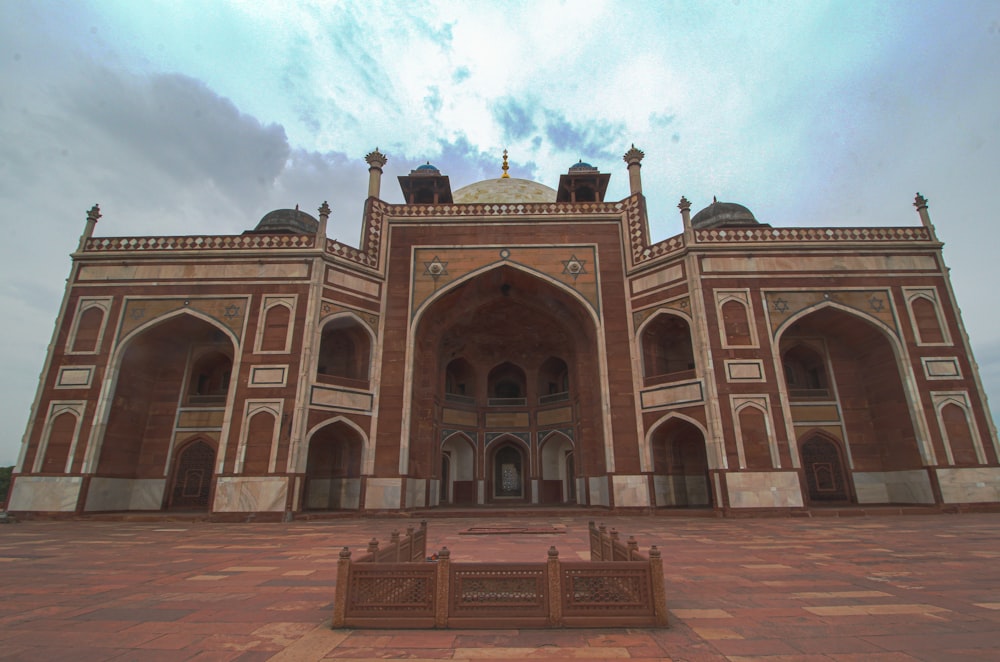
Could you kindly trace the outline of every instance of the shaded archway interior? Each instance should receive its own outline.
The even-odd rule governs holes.
[[[809,314],[797,321],[782,334],[781,347],[786,382],[793,407],[793,418],[801,419],[800,411],[807,411],[807,407],[830,405],[824,410],[837,417],[826,430],[843,442],[843,429],[850,430],[849,451],[855,472],[879,472],[920,469],[923,465],[894,348],[883,331],[858,316],[828,306]]]
[[[654,431],[651,438],[654,470],[654,487],[657,505],[667,507],[708,507],[712,505],[708,458],[705,436],[698,427],[686,420],[675,418],[665,422]]]
[[[604,472],[599,375],[594,321],[580,301],[546,281],[516,268],[502,266],[475,277],[442,296],[422,316],[416,336],[411,437],[410,476],[437,478],[442,468],[441,431],[456,429],[475,441],[475,465],[485,467],[478,478],[494,482],[497,478],[496,467],[487,465],[496,455],[484,453],[485,434],[502,432],[516,434],[530,450],[523,459],[523,480],[541,480],[540,450],[534,442],[547,431],[538,425],[539,415],[555,421],[548,428],[567,430],[578,440],[572,468],[583,475],[597,475]],[[457,456],[450,466],[453,476],[470,474],[456,465]],[[465,484],[457,495],[452,487],[442,492],[469,498]],[[559,500],[566,501],[573,488],[561,487]],[[526,487],[522,492],[524,500],[531,497]],[[552,477],[562,485],[565,477]]]
[[[158,324],[142,332],[131,341],[121,360],[118,377],[97,467],[97,475],[136,478],[162,478],[171,448],[178,406],[185,409],[220,408],[224,406],[231,383],[233,344],[227,334],[209,323],[190,315],[181,315]]]

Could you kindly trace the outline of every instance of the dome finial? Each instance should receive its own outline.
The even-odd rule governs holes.
[[[503,154],[503,160],[502,169],[503,173],[501,178],[509,178],[508,169],[509,171],[508,158],[508,153],[507,149],[504,149]]]

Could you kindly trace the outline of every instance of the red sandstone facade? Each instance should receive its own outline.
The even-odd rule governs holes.
[[[920,226],[868,228],[770,228],[737,204],[715,203],[691,219],[689,202],[680,201],[684,233],[651,245],[639,172],[640,151],[626,153],[632,194],[619,202],[603,201],[608,176],[581,163],[562,176],[558,190],[504,177],[452,192],[447,178],[428,165],[399,178],[408,203],[390,205],[378,199],[384,156],[369,154],[371,181],[359,249],[326,239],[327,205],[316,218],[289,209],[267,215],[255,231],[237,236],[94,238],[99,212],[92,209],[74,263],[24,440],[8,506],[11,512],[191,511],[281,514],[333,510],[383,511],[461,505],[571,504],[623,508],[706,507],[726,512],[876,504],[956,505],[1000,502],[1000,447],[924,199],[917,197]]]

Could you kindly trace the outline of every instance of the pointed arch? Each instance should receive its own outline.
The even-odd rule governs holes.
[[[812,428],[801,435],[798,440],[798,447],[806,486],[805,495],[810,503],[828,504],[835,503],[848,503],[853,501],[853,490],[851,474],[847,467],[845,447],[842,441],[820,428]]]
[[[530,497],[530,449],[524,441],[512,435],[502,435],[488,444],[486,449],[487,467],[487,482],[491,487],[487,490],[491,501],[527,501]]]
[[[411,327],[417,327],[422,317],[433,304],[444,296],[466,283],[494,270],[506,268],[520,271],[545,282],[571,297],[583,306],[588,313],[596,327],[600,328],[600,321],[599,314],[592,303],[577,290],[545,273],[515,262],[499,261],[472,271],[452,281],[429,296],[411,313]]]
[[[214,486],[214,475],[213,471],[217,451],[215,443],[209,438],[202,435],[194,435],[176,445],[167,491],[166,505],[169,509],[192,510],[207,510],[211,503],[211,498]]]
[[[770,470],[778,467],[778,459],[774,453],[773,437],[767,407],[755,400],[747,400],[736,405],[734,410],[737,433],[738,449],[740,453],[741,467],[753,470]]]
[[[65,473],[69,471],[77,435],[79,431],[81,420],[81,416],[77,407],[52,407],[49,418],[44,428],[42,440],[37,451],[37,457],[35,462],[34,473]]]
[[[340,382],[347,380],[356,384],[344,384],[367,388],[372,372],[376,344],[376,337],[371,328],[356,314],[350,311],[340,311],[323,318],[318,326],[318,336],[315,372],[318,381]]]
[[[660,310],[650,317],[641,327],[639,335],[644,381],[648,385],[661,382],[683,379],[695,376],[695,358],[691,323],[683,316],[674,311]]]
[[[780,375],[784,370],[782,353],[797,339],[821,338],[829,393],[823,397],[835,407],[835,415],[843,429],[850,431],[850,439],[841,440],[843,456],[853,463],[852,470],[888,476],[893,472],[918,470],[933,463],[934,451],[930,445],[927,421],[917,391],[908,353],[897,331],[886,323],[862,311],[831,301],[823,301],[796,313],[777,329],[772,347],[775,370]],[[787,434],[790,439],[800,438],[794,427],[795,410],[810,403],[795,403],[795,391],[784,380],[778,384],[782,392]],[[801,450],[801,444],[794,444],[793,450]]]
[[[487,393],[490,405],[522,405],[526,404],[527,384],[527,376],[525,370],[519,365],[510,361],[503,361],[492,367],[487,376]]]
[[[575,500],[575,466],[574,459],[575,445],[572,439],[562,432],[556,430],[547,432],[539,442],[539,503],[565,503]]]
[[[661,507],[708,507],[713,502],[709,455],[704,426],[687,416],[671,413],[657,421],[650,429],[647,437],[653,458],[653,481],[655,504]]]
[[[937,303],[931,296],[922,293],[914,296],[908,301],[918,344],[923,345],[931,344],[936,345],[948,344]]]
[[[325,427],[336,423],[340,423],[352,429],[358,436],[362,443],[363,448],[362,461],[363,473],[371,474],[373,469],[370,465],[374,459],[368,436],[364,429],[351,419],[342,415],[338,415],[322,421],[307,430],[302,447],[307,450],[315,434]],[[306,453],[299,453],[293,470],[297,473],[305,473]]]
[[[943,438],[945,455],[949,464],[961,466],[986,464],[988,460],[985,449],[978,433],[978,429],[971,411],[966,392],[938,394],[934,399],[936,415],[940,432]]]
[[[854,317],[858,318],[875,326],[884,333],[897,350],[897,357],[899,353],[899,338],[897,330],[883,321],[856,308],[851,307],[829,300],[825,300],[807,307],[797,312],[784,321],[774,330],[773,334],[775,341],[779,341],[787,329],[803,318],[827,308],[833,308]]]
[[[231,341],[235,350],[240,347],[240,339],[233,330],[212,316],[191,308],[185,308],[169,311],[145,321],[131,330],[124,336],[117,340],[113,363],[133,340],[149,329],[167,322],[177,317],[189,316],[208,323],[225,334]]]
[[[514,303],[526,305],[532,314],[522,321],[547,342],[558,336],[572,343],[573,356],[566,356],[581,385],[576,396],[583,404],[573,412],[593,430],[592,442],[583,458],[585,470],[593,473],[614,469],[610,412],[596,403],[609,399],[604,331],[595,305],[570,286],[547,275],[513,262],[496,262],[456,278],[423,300],[412,304],[408,335],[412,340],[399,349],[403,365],[402,386],[403,415],[400,427],[400,474],[411,475],[437,474],[436,446],[430,442],[436,435],[435,421],[415,413],[428,410],[434,397],[441,397],[440,376],[450,360],[463,355],[464,338],[475,344],[490,331],[497,334],[515,319]],[[546,358],[533,355],[529,361],[520,361],[501,344],[492,344],[498,350],[466,355],[476,362],[478,403],[462,403],[486,408],[487,365],[495,360],[517,362],[526,373],[524,393],[525,407],[536,407],[537,381],[534,369]],[[558,353],[558,348],[539,346],[529,352]],[[473,325],[473,316],[481,322],[487,318],[501,323]],[[551,335],[546,335],[541,322],[550,322]],[[463,302],[474,306],[454,306],[453,302]]]
[[[318,510],[354,510],[359,508],[366,441],[364,436],[356,425],[350,425],[348,419],[338,418],[326,421],[310,430],[305,457],[306,458],[303,505],[305,509]]]
[[[454,504],[474,504],[478,502],[476,450],[474,440],[465,431],[455,431],[442,441],[440,449],[441,472],[439,476],[440,502]]]
[[[211,316],[189,308],[171,311],[147,320],[116,340],[98,400],[95,424],[91,429],[83,464],[83,472],[96,472],[104,461],[115,467],[110,475],[135,478],[137,471],[145,472],[156,471],[162,480],[169,473],[170,434],[157,434],[155,444],[162,446],[164,464],[158,470],[151,465],[139,464],[135,445],[136,431],[114,430],[124,424],[125,419],[145,416],[151,403],[158,398],[162,407],[176,409],[190,372],[191,349],[196,345],[215,345],[233,357],[232,374],[238,374],[240,360],[239,339],[232,330]],[[144,359],[131,353],[141,339],[148,339],[162,348],[171,347],[172,361],[161,355]],[[160,454],[144,446],[153,444],[148,434],[138,435],[144,445],[142,453],[148,457],[155,457]],[[234,389],[229,385],[225,394],[218,403],[219,407],[232,407]],[[119,437],[115,444],[122,447],[116,452],[106,451],[109,435]],[[220,432],[220,438],[227,439],[230,421],[227,416]],[[168,393],[165,389],[166,379],[177,388],[177,392]],[[179,326],[168,340],[165,334],[171,324]],[[125,392],[120,387],[123,379],[131,383]],[[156,365],[162,375],[149,371],[147,367]],[[173,421],[173,417],[158,416],[158,421]],[[132,409],[122,406],[121,400],[132,402]]]
[[[733,296],[719,302],[719,310],[722,318],[723,336],[725,346],[751,346],[755,344],[752,332],[750,316],[750,311],[745,301],[740,298]]]
[[[280,353],[287,352],[289,347],[292,313],[292,306],[282,300],[267,304],[261,313],[261,328],[258,334],[258,352]]]

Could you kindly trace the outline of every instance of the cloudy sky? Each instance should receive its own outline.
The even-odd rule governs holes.
[[[625,198],[629,188],[621,156],[632,142],[646,152],[642,174],[655,239],[681,232],[675,203],[685,194],[697,210],[717,197],[747,205],[761,221],[777,226],[918,225],[911,202],[917,190],[927,196],[994,412],[1000,412],[1000,314],[997,310],[996,201],[1000,167],[1000,2],[725,0],[698,2],[351,2],[2,0],[0,12],[0,203],[5,239],[0,245],[0,303],[7,319],[1,331],[0,466],[14,463],[86,210],[100,202],[99,236],[240,233],[271,209],[300,205],[311,213],[326,199],[333,209],[329,235],[356,246],[368,174],[363,155],[377,146],[389,159],[381,197],[401,202],[395,178],[428,159],[450,176],[453,188],[499,174],[500,153],[509,149],[513,175],[556,186],[559,175],[580,158],[613,173],[607,199]]]

